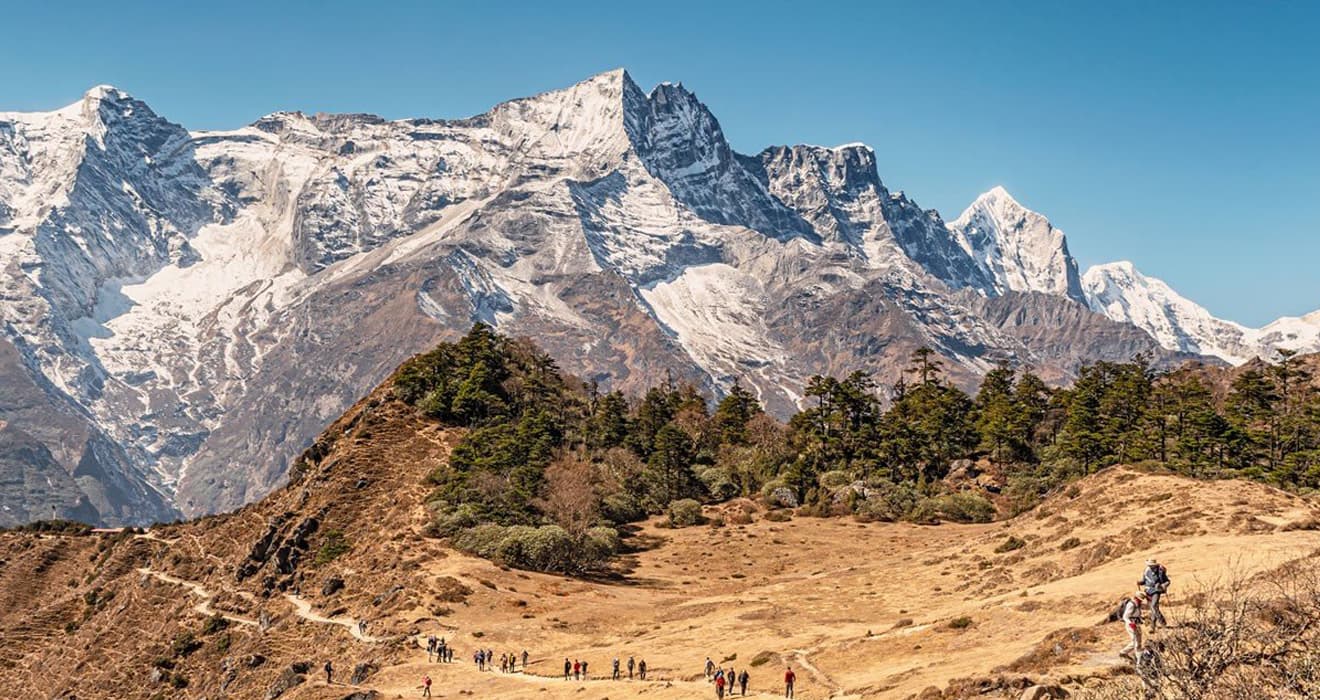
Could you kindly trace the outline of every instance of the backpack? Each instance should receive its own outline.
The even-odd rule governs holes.
[[[1127,605],[1133,598],[1130,596],[1125,596],[1118,602],[1116,607],[1110,612],[1105,622],[1117,622],[1122,621],[1124,611]],[[1140,611],[1140,607],[1139,605],[1137,611],[1139,617]]]

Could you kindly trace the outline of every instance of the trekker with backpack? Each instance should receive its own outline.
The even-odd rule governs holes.
[[[432,697],[431,692],[432,679],[427,675],[425,675],[423,680],[422,689],[422,697],[427,698]]]
[[[640,680],[646,680],[647,666],[647,662],[643,659],[639,661],[638,668],[639,676]]]
[[[712,680],[713,676],[714,668],[714,663],[708,656],[705,661],[705,668],[704,670],[705,676],[708,682]]]
[[[740,688],[740,696],[746,696],[750,678],[748,671],[745,669],[738,677],[738,681]]]
[[[620,661],[618,657],[614,657],[612,661],[612,680],[616,681],[620,679]]]
[[[785,678],[785,698],[794,698],[794,688],[796,679],[796,675],[790,667],[786,667]]]
[[[628,677],[632,681],[635,667],[635,663],[634,659],[631,655],[627,661]]]
[[[1146,567],[1141,580],[1137,583],[1149,597],[1150,618],[1149,623],[1150,631],[1154,632],[1158,626],[1168,627],[1167,622],[1160,609],[1160,602],[1163,595],[1167,592],[1170,581],[1168,577],[1166,568],[1155,559],[1155,557],[1146,561]]]
[[[716,673],[714,680],[717,700],[723,700],[725,692],[726,682],[724,673],[721,671]]]
[[[328,685],[332,684],[332,680],[333,668],[331,661],[327,660],[324,665],[324,671],[326,675],[326,684]]]
[[[564,680],[569,680],[571,675],[573,666],[570,660],[566,657],[564,661]]]
[[[525,674],[529,661],[529,652],[524,649],[521,654],[522,668]]]
[[[1148,600],[1148,597],[1144,590],[1139,590],[1123,604],[1120,617],[1129,635],[1130,643],[1119,652],[1120,657],[1135,659],[1140,653],[1142,649],[1142,635],[1141,631],[1142,609]]]

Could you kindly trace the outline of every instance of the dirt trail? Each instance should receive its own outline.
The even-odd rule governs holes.
[[[212,606],[215,594],[200,584],[153,570],[147,567],[141,567],[136,570],[142,574],[176,585],[183,586],[202,599],[193,609],[204,616],[210,617],[218,614],[228,621],[247,626],[258,627],[258,622],[252,619],[215,610]]]
[[[294,594],[286,594],[285,598],[295,607],[295,614],[299,617],[316,623],[340,626],[346,628],[354,638],[361,642],[376,643],[387,641],[387,638],[368,635],[361,632],[357,621],[347,617],[326,617],[314,612],[311,603]]]

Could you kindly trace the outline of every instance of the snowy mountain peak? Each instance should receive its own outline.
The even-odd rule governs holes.
[[[1077,264],[1069,252],[1064,233],[1053,226],[1047,218],[1023,206],[1000,185],[980,195],[949,227],[959,235],[961,245],[978,263],[993,281],[993,292],[1040,292],[1067,297],[1085,304],[1085,295],[1081,287]]]
[[[120,100],[132,99],[128,93],[108,84],[102,84],[94,86],[85,92],[83,98],[83,102],[119,101]]]
[[[1129,261],[1119,261],[1090,267],[1086,272],[1082,281],[1090,307],[1114,320],[1133,324],[1146,331],[1164,347],[1182,352],[1215,356],[1233,363],[1239,363],[1256,355],[1257,350],[1245,336],[1249,331],[1240,325],[1214,317],[1207,310],[1178,293],[1162,280],[1144,275]]]

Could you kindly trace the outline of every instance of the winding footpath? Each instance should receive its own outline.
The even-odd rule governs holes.
[[[258,622],[252,619],[215,610],[211,604],[216,595],[198,583],[179,578],[145,567],[141,567],[136,570],[141,574],[172,584],[182,586],[201,599],[193,609],[206,617],[218,615],[231,622],[247,626],[258,627]]]

